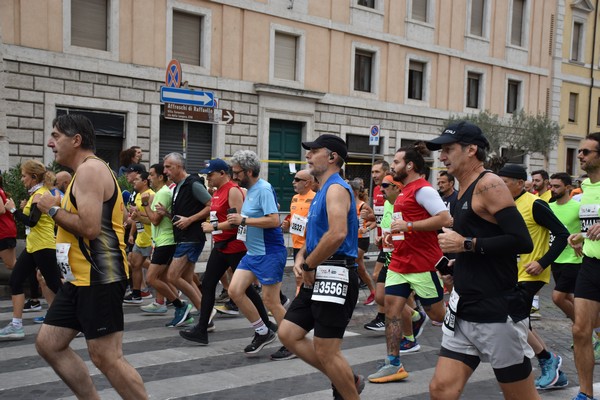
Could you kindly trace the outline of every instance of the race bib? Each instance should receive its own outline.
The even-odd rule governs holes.
[[[247,225],[240,225],[238,226],[237,237],[236,235],[237,240],[242,240],[240,241],[246,242],[247,234]],[[246,216],[242,215],[243,218],[247,218]]]
[[[57,264],[65,280],[69,282],[75,281],[75,277],[72,273],[71,268],[69,262],[68,255],[71,244],[67,243],[56,243],[56,254]]]
[[[217,211],[210,211],[210,222],[211,224],[218,223]],[[214,235],[220,234],[224,231],[220,230],[214,230],[216,231],[212,231],[211,234]]]
[[[581,226],[581,232],[586,233],[592,225],[600,222],[599,209],[600,206],[596,204],[587,204],[585,205],[581,205],[579,213],[580,220]]]
[[[343,305],[345,302],[348,289],[349,273],[347,267],[327,265],[319,265],[316,270],[313,292],[311,299],[315,301],[334,303]]]
[[[307,221],[309,220],[305,217],[299,216],[301,215],[294,214],[291,219],[289,232],[292,234],[297,235],[303,237],[305,236]]]
[[[456,319],[456,312],[459,300],[459,295],[453,289],[450,295],[447,308],[442,327],[442,331],[447,335],[453,337],[454,335]]]
[[[136,228],[138,233],[144,232],[145,228],[144,230],[144,224],[138,221],[136,221]]]
[[[403,240],[405,239],[404,234],[404,232],[397,232],[392,234],[392,240],[395,241]],[[402,220],[402,212],[394,212],[392,215],[392,220]]]
[[[376,220],[377,227],[380,227],[381,225],[381,221],[383,217],[384,213],[384,206],[374,206],[374,208],[373,209]]]

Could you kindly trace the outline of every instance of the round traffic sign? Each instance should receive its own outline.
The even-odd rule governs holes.
[[[378,136],[379,134],[379,126],[377,125],[375,125],[371,127],[371,135],[374,136]]]
[[[165,85],[168,87],[174,87],[179,88],[181,84],[182,80],[182,72],[180,62],[174,59],[169,62],[166,70]]]

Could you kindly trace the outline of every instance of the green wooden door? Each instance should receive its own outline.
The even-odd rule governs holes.
[[[269,168],[268,179],[275,189],[278,197],[281,211],[289,211],[291,199],[295,193],[292,186],[294,174],[290,174],[289,161],[297,161],[304,160],[301,145],[303,123],[290,121],[271,119],[269,133],[269,160],[282,160],[287,161],[282,163],[274,162],[269,163]],[[296,168],[301,168],[301,164],[296,164]]]

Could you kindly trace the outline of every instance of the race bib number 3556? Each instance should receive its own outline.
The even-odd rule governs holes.
[[[348,289],[349,276],[349,272],[347,268],[341,266],[321,265],[317,267],[313,289],[312,300],[340,304],[344,304],[345,302]]]

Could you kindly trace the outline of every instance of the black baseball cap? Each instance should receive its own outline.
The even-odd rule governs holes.
[[[340,137],[335,135],[329,134],[323,134],[315,140],[311,142],[302,142],[302,147],[307,150],[322,148],[326,148],[333,152],[337,153],[342,159],[346,160],[347,156],[347,145],[345,141]]]
[[[142,165],[140,164],[130,164],[126,171],[126,173],[135,172],[139,173],[146,172],[146,168]]]
[[[518,179],[526,181],[527,179],[527,174],[525,168],[520,165],[516,164],[507,164],[501,168],[498,172],[498,176],[511,178]]]
[[[446,127],[440,136],[430,141],[426,142],[426,145],[429,150],[440,150],[443,144],[449,144],[458,142],[468,144],[475,144],[485,149],[489,149],[489,143],[482,131],[477,125],[467,121],[458,121],[450,124]]]

